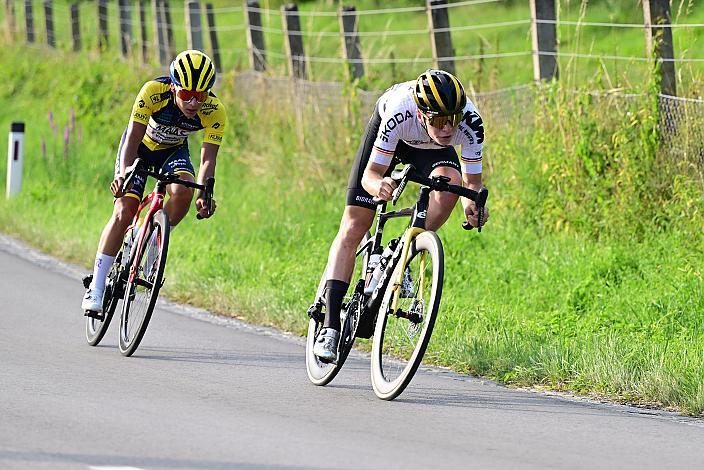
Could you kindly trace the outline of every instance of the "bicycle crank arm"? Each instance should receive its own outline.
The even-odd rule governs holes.
[[[394,316],[407,319],[413,323],[418,324],[423,322],[423,318],[420,314],[413,312],[406,312],[398,308],[393,314]]]

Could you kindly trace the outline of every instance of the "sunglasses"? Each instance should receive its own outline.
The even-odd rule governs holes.
[[[460,112],[449,115],[433,115],[423,114],[427,121],[431,126],[436,128],[441,129],[447,124],[449,123],[452,128],[457,127],[461,121],[463,116],[463,112]]]
[[[187,103],[194,99],[199,103],[205,102],[208,96],[208,91],[197,91],[187,90],[180,88],[176,88],[176,95],[182,100]]]

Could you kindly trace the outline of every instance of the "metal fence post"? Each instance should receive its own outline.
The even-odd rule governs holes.
[[[78,4],[73,3],[70,7],[71,26],[73,49],[73,51],[80,51],[81,47],[80,25],[79,14],[79,8]]]
[[[543,80],[548,80],[557,79],[559,75],[557,62],[556,29],[556,17],[555,0],[530,0],[532,27],[533,61],[534,67],[534,78],[536,82]]]
[[[22,184],[23,152],[24,148],[24,132],[25,126],[23,122],[12,122],[8,142],[7,178],[6,191],[6,197],[9,198],[20,192]]]
[[[216,29],[214,17],[213,6],[211,3],[206,3],[206,15],[212,52],[213,56],[213,60],[215,64],[216,69],[218,72],[222,71],[222,64],[221,64],[219,47]]]
[[[348,71],[352,79],[361,79],[364,75],[364,67],[362,61],[362,57],[358,31],[358,18],[356,14],[356,8],[353,6],[342,6],[339,10],[340,27],[342,32],[342,42],[343,48],[348,64]]]
[[[14,39],[15,27],[15,22],[16,20],[15,15],[14,0],[5,0],[5,19],[6,33],[7,39],[11,41]]]
[[[266,68],[266,58],[263,32],[261,28],[262,25],[258,1],[252,0],[248,0],[244,10],[247,27],[247,39],[251,66],[256,71],[264,71]]]
[[[676,82],[674,61],[673,40],[671,25],[671,15],[670,4],[668,0],[643,0],[643,7],[646,32],[646,44],[648,55],[655,57],[656,64],[659,68],[659,76],[661,93],[665,95],[676,96]]]
[[[123,56],[127,58],[132,46],[132,19],[131,4],[129,0],[118,0],[119,16],[120,28],[121,50]]]
[[[202,34],[201,18],[200,3],[196,0],[185,0],[185,15],[188,49],[204,50]]]
[[[170,9],[170,2],[166,0],[162,0],[162,7],[164,14],[164,19],[166,23],[166,29],[167,61],[170,61],[175,55],[175,46],[173,34],[173,26]]]
[[[26,38],[28,43],[34,43],[35,39],[34,30],[34,26],[33,9],[32,0],[24,0],[25,14]]]
[[[434,62],[436,67],[453,74],[455,73],[454,52],[451,36],[449,29],[449,18],[447,8],[448,0],[426,0],[426,5]]]
[[[101,52],[108,48],[108,17],[107,0],[98,0],[97,5],[98,25],[99,29],[98,34],[98,48]]]
[[[46,33],[47,43],[50,47],[55,48],[56,46],[55,35],[54,31],[53,10],[52,0],[44,0],[45,23],[46,29]]]
[[[307,78],[306,63],[301,32],[299,13],[296,4],[286,4],[281,7],[283,18],[283,24],[285,35],[286,52],[288,57],[289,70],[289,74],[294,77],[303,79]]]
[[[167,64],[164,28],[164,18],[162,4],[161,0],[152,0],[152,7],[154,22],[154,27],[155,35],[154,33],[155,46],[158,52],[159,63],[163,65]]]
[[[148,42],[146,26],[146,18],[147,0],[139,0],[138,8],[139,12],[140,30],[141,53],[142,57],[142,61],[146,63],[148,59]]]

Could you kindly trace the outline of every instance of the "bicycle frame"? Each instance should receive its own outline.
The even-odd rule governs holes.
[[[379,282],[380,287],[385,283],[386,276],[393,272],[397,263],[406,263],[409,255],[411,241],[420,234],[426,231],[426,216],[429,203],[430,188],[426,186],[421,186],[418,199],[415,206],[395,211],[386,211],[386,201],[381,205],[378,211],[376,228],[372,246],[372,253],[381,254],[381,242],[385,223],[390,219],[404,217],[412,217],[402,236],[400,244],[401,251],[400,256],[395,263],[391,263],[386,267],[387,271]],[[392,311],[396,311],[404,272],[400,270],[396,278],[392,280],[393,295],[391,303]],[[423,273],[419,279],[421,292],[425,281]],[[424,267],[425,259],[421,257],[421,268]],[[366,249],[366,244],[360,251]],[[372,300],[376,299],[373,293]]]
[[[145,207],[150,206],[141,225],[137,236],[133,243],[132,253],[130,253],[130,263],[129,282],[133,282],[137,273],[136,266],[131,257],[133,253],[138,253],[145,241],[147,227],[150,223],[156,213],[164,207],[165,189],[166,184],[163,181],[157,180],[155,189],[150,193],[141,201],[138,209],[128,230],[133,230],[134,226],[138,223],[141,213]]]

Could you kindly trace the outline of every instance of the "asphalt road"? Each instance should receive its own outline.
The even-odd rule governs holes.
[[[493,383],[436,369],[422,369],[399,399],[389,403],[376,398],[370,386],[368,357],[355,353],[329,387],[310,385],[305,372],[303,340],[182,306],[161,302],[137,354],[124,359],[116,349],[117,332],[113,325],[100,347],[89,347],[84,340],[84,318],[79,306],[83,291],[77,267],[59,263],[0,234],[0,468],[142,469],[289,468],[436,468],[575,469],[616,468],[621,469],[704,468],[704,421],[665,412],[602,404],[501,387]]]

